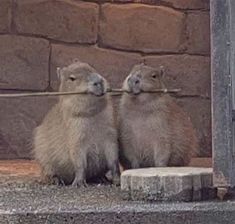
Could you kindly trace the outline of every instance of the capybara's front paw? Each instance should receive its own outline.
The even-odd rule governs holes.
[[[112,180],[112,184],[116,186],[120,186],[120,176],[116,175],[117,176],[114,176]]]
[[[65,183],[63,179],[57,176],[53,176],[52,181],[53,184],[59,186],[65,186]]]
[[[64,186],[65,186],[65,184],[62,178],[61,178],[56,175],[52,176],[47,176],[43,177],[42,182],[45,183],[49,184],[49,185]]]
[[[86,182],[86,180],[79,180],[75,178],[72,184],[72,187],[78,187],[76,188],[83,187],[87,187],[88,186]]]

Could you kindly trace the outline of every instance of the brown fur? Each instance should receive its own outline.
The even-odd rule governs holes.
[[[123,86],[129,93],[125,93],[121,99],[119,111],[119,122],[120,152],[120,158],[122,165],[126,168],[156,167],[163,166],[180,166],[187,165],[197,149],[197,141],[194,129],[190,120],[186,113],[180,108],[168,94],[154,93],[143,93],[143,91],[153,90],[159,88],[163,88],[164,86],[162,79],[163,70],[159,69],[155,69],[144,65],[135,65],[130,74],[126,79]]]
[[[91,94],[81,95],[60,96],[59,101],[46,116],[40,126],[36,128],[34,138],[34,153],[36,160],[40,163],[44,175],[50,180],[56,179],[63,183],[78,186],[86,184],[86,180],[98,177],[103,177],[108,170],[111,170],[114,184],[118,184],[119,180],[118,152],[117,137],[117,133],[114,126],[113,109],[109,97],[106,93],[107,82],[91,67],[87,64],[79,62],[75,62],[67,67],[57,70],[61,80],[60,91],[87,91]]]

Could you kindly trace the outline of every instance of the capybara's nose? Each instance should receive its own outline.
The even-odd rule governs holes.
[[[103,80],[102,79],[98,81],[96,81],[92,84],[96,87],[100,87],[103,86]]]
[[[104,79],[98,74],[93,74],[91,81],[91,83],[93,86],[93,91],[95,95],[103,95],[105,92],[105,86]]]
[[[135,84],[139,84],[140,81],[139,80],[135,80],[134,83]]]
[[[137,75],[133,74],[135,75],[130,75],[130,76],[127,80],[128,90],[133,93],[135,94],[139,94],[141,91],[141,76],[139,75]]]
[[[140,84],[140,78],[136,76],[130,76],[127,81],[129,86],[132,87],[137,85]]]

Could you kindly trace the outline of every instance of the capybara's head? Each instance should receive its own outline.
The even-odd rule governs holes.
[[[95,69],[88,64],[76,60],[76,61],[69,65],[69,66],[61,68],[57,68],[57,74],[60,80],[60,91],[63,92],[68,92],[72,91],[85,92],[89,94],[93,94],[97,96],[101,96],[105,94],[107,90],[107,83],[105,79],[100,75],[98,73]]]
[[[164,71],[162,66],[158,67],[160,68],[155,68],[142,64],[138,64],[133,67],[130,73],[125,80],[122,88],[128,92],[135,94],[138,94],[142,92],[146,92],[164,88],[164,83],[163,85],[162,79]]]

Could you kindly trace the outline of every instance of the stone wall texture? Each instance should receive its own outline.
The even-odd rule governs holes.
[[[165,80],[168,87],[183,89],[176,98],[177,103],[184,108],[191,118],[197,131],[200,145],[198,156],[211,156],[211,124],[210,101],[210,38],[209,15],[209,0],[90,0],[86,1],[72,0],[0,0],[0,93],[12,93],[30,91],[55,91],[59,88],[56,73],[56,67],[66,65],[76,58],[89,63],[108,79],[112,87],[119,88],[133,65],[143,62],[152,66],[164,66],[166,71]],[[31,158],[31,144],[33,130],[40,123],[47,112],[57,100],[52,97],[30,97],[17,99],[0,99],[0,159],[15,158]]]

